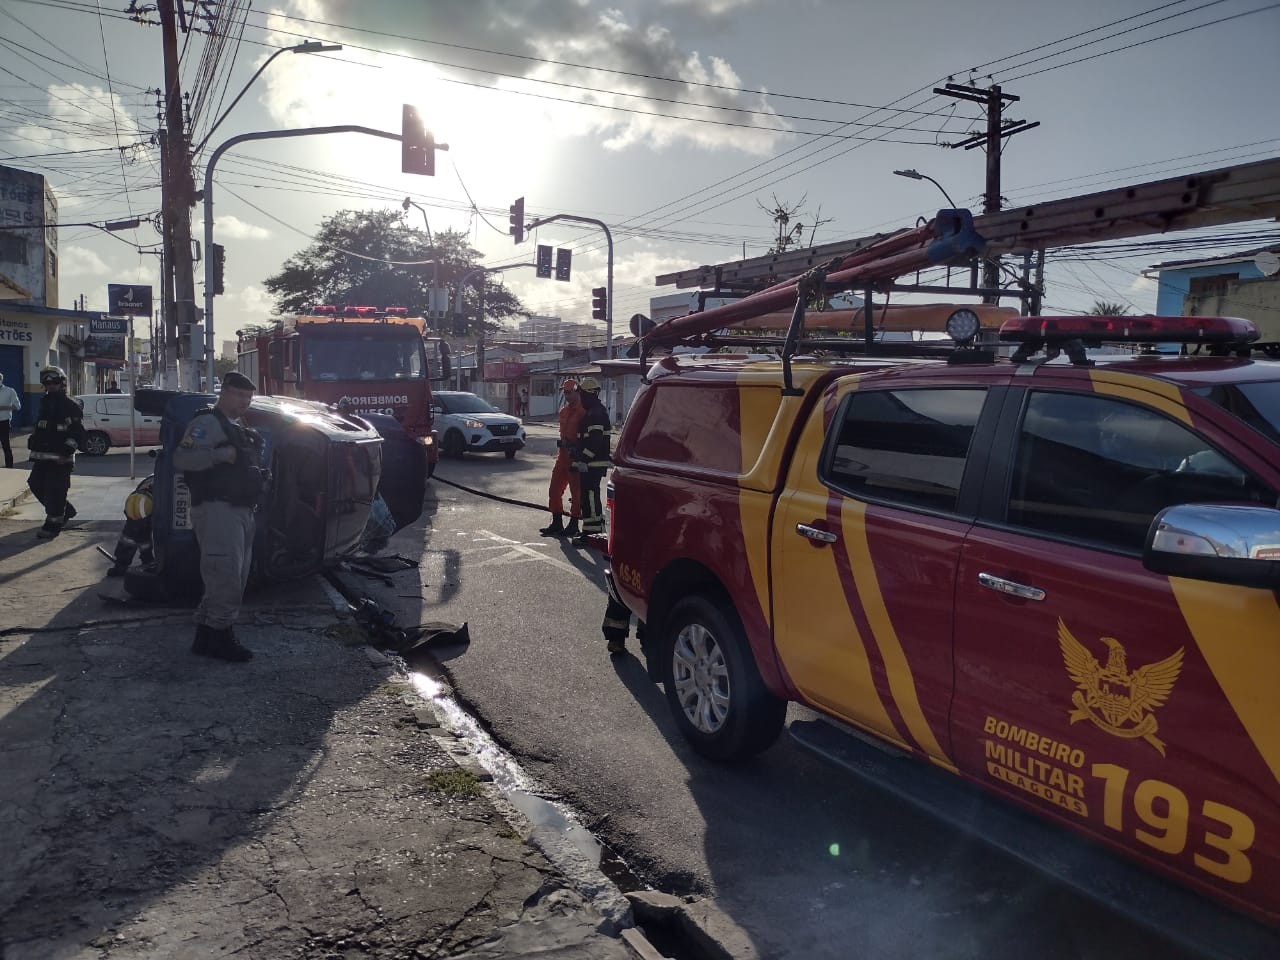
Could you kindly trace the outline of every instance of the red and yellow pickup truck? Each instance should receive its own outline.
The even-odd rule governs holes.
[[[782,730],[787,702],[798,701],[1142,861],[1151,868],[1275,924],[1280,918],[1280,492],[1280,364],[1248,357],[1249,323],[1229,318],[1142,318],[1142,335],[1124,336],[1118,317],[1106,339],[1195,340],[1200,352],[1095,354],[1084,350],[1107,318],[1025,318],[1006,322],[1002,339],[1032,346],[1011,358],[971,353],[948,360],[868,356],[759,362],[667,357],[651,367],[620,434],[611,483],[611,588],[645,625],[644,650],[685,737],[704,755],[727,760],[769,748]],[[1064,337],[1072,362],[1048,348]]]

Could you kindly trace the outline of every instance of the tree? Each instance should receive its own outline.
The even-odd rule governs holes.
[[[790,222],[802,211],[807,195],[803,196],[798,202],[790,206],[777,199],[776,194],[772,197],[774,206],[770,208],[757,201],[757,205],[777,224],[777,236],[774,246],[770,248],[769,253],[783,253],[792,246],[801,243],[806,227],[803,222],[798,221],[793,224]],[[809,226],[810,234],[809,245],[813,244],[817,227],[832,222],[832,218],[820,219],[820,207]]]
[[[433,266],[416,262],[438,258],[438,281],[456,292],[458,280],[477,265],[481,254],[467,243],[465,235],[454,231],[434,232],[430,243],[425,232],[407,224],[403,210],[342,210],[323,220],[312,244],[286,260],[280,271],[263,282],[275,301],[275,314],[301,314],[318,304],[390,306],[406,306],[412,315],[426,315]],[[484,277],[486,330],[500,330],[499,319],[528,313],[518,299],[491,276]],[[473,279],[464,293],[462,311],[467,317],[465,333],[476,334],[477,282]]]
[[[1128,314],[1130,308],[1127,304],[1107,302],[1107,301],[1096,300],[1087,312],[1087,315],[1100,316],[1123,316]]]

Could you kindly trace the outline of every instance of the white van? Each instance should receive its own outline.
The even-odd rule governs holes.
[[[133,409],[133,396],[126,394],[98,394],[75,397],[83,411],[83,425],[88,437],[83,452],[92,456],[105,455],[111,447],[128,446],[130,442],[130,418],[132,414],[135,433],[134,441],[137,446],[154,446],[160,443],[161,416],[141,413]]]

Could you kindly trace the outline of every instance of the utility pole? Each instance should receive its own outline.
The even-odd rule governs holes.
[[[157,11],[161,20],[165,79],[164,94],[165,134],[162,140],[162,211],[164,226],[164,268],[172,277],[173,309],[169,311],[166,333],[166,375],[172,369],[177,375],[177,385],[198,389],[198,343],[195,339],[195,297],[192,255],[190,208],[194,193],[180,84],[177,44],[177,27],[174,0],[157,0]],[[179,353],[184,355],[185,364],[176,365]]]
[[[1018,96],[1003,93],[999,84],[985,89],[948,82],[944,87],[934,88],[934,93],[984,105],[986,112],[986,128],[984,132],[947,145],[953,148],[973,149],[980,146],[986,149],[986,170],[983,212],[988,214],[1001,210],[1001,157],[1004,138],[1040,126],[1039,122],[1003,119],[1004,106],[1021,100]],[[993,290],[999,286],[1000,266],[998,257],[984,260],[982,285]],[[998,303],[999,297],[993,293],[983,297],[984,303]]]

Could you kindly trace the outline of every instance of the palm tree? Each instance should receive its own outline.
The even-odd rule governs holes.
[[[1087,312],[1088,315],[1101,316],[1123,316],[1129,314],[1129,305],[1116,302],[1109,302],[1100,300],[1096,300]]]

